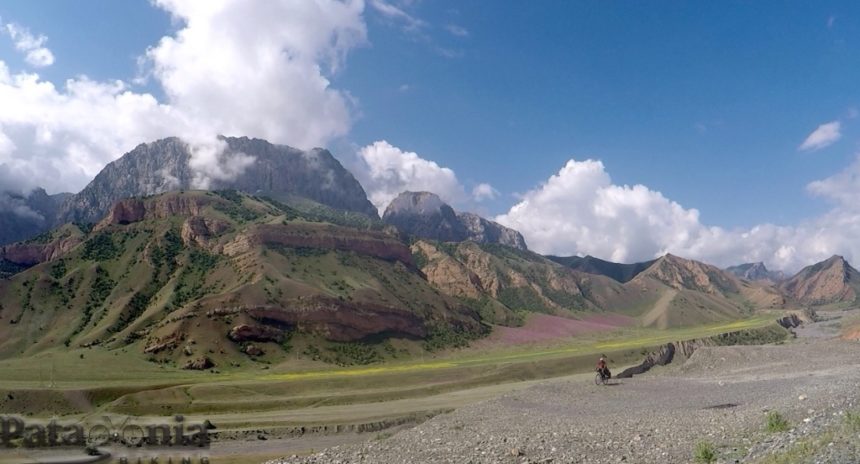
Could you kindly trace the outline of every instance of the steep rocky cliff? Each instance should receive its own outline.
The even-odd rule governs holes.
[[[116,201],[126,198],[145,196],[171,191],[204,187],[212,190],[233,189],[249,193],[283,197],[294,196],[307,198],[331,207],[365,214],[377,218],[377,213],[360,184],[327,150],[319,149],[304,151],[258,139],[223,137],[225,147],[223,159],[244,155],[254,160],[231,179],[210,179],[207,185],[200,185],[200,172],[192,168],[192,154],[187,143],[175,137],[141,145],[105,167],[87,187],[64,202],[57,223],[72,222],[95,222],[102,218]]]
[[[472,213],[464,212],[459,212],[457,216],[468,232],[466,239],[478,243],[492,243],[504,245],[523,250],[527,250],[527,246],[523,237],[518,231],[506,227]]]

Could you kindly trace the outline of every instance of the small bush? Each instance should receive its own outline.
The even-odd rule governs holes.
[[[778,411],[772,411],[767,415],[766,428],[767,431],[773,433],[782,432],[788,430],[790,427],[788,422]]]
[[[853,413],[849,411],[845,415],[845,423],[848,428],[853,432],[860,432],[860,413]]]
[[[0,258],[0,279],[4,279],[20,272],[26,269],[27,267],[7,260],[3,258]]]
[[[707,442],[699,442],[696,446],[694,453],[694,461],[697,463],[706,464],[710,464],[716,461],[717,457],[715,448],[711,443]]]
[[[58,260],[50,269],[50,274],[54,279],[58,280],[65,276],[67,272],[66,263],[64,260]]]
[[[113,240],[110,234],[102,232],[96,235],[84,243],[82,258],[86,260],[90,260],[99,262],[111,260],[117,257],[122,253],[122,250]]]
[[[479,338],[489,333],[488,327],[482,327],[483,332],[474,333],[459,329],[442,327],[431,328],[431,330],[423,344],[425,350],[431,352],[439,351],[450,348],[463,348],[469,346],[470,342]]]
[[[422,269],[429,264],[429,258],[422,250],[417,250],[412,253],[413,261],[415,265],[418,269]]]
[[[49,231],[40,234],[25,241],[25,243],[48,244],[52,239],[52,233]]]
[[[289,353],[293,347],[291,342],[294,334],[292,330],[285,333],[282,341],[281,346],[285,353]]]
[[[769,326],[756,329],[752,329],[726,333],[718,335],[712,338],[717,345],[725,346],[744,345],[759,345],[783,342],[791,334],[788,330],[776,324],[773,324]]]
[[[213,192],[217,195],[227,200],[237,204],[242,204],[242,196],[238,191],[231,189],[227,190],[220,190]]]
[[[329,349],[334,354],[334,358],[327,361],[341,366],[360,365],[367,365],[383,361],[383,359],[376,350],[375,347],[368,344],[354,342],[352,343],[337,343],[332,345]]]

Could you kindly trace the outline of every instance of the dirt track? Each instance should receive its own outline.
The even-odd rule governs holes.
[[[831,339],[835,326],[832,321],[819,323],[801,330],[802,337],[792,343],[775,346],[701,348],[687,362],[605,387],[596,386],[585,376],[550,381],[443,415],[386,439],[336,448],[307,457],[289,459],[285,462],[355,462],[378,463],[450,462],[455,463],[536,462],[589,463],[628,462],[644,463],[691,462],[696,442],[707,441],[716,445],[721,462],[750,462],[763,455],[789,448],[804,436],[815,436],[834,428],[842,430],[842,415],[847,411],[860,412],[860,344]],[[806,462],[860,462],[860,436],[853,435],[851,441],[837,441]],[[775,435],[764,430],[766,411],[778,411],[787,418],[795,430]]]

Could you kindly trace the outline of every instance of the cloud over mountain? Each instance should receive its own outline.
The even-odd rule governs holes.
[[[583,161],[570,160],[554,175],[541,185],[525,194],[519,203],[513,206],[508,213],[498,216],[497,221],[524,234],[531,248],[540,252],[561,255],[585,253],[618,262],[626,262],[663,253],[672,245],[688,242],[702,232],[698,210],[687,209],[642,185],[628,186],[614,185],[602,162],[590,159]]]
[[[496,217],[496,221],[521,232],[532,249],[541,253],[560,255],[587,254],[618,262],[643,261],[669,252],[723,266],[744,262],[765,262],[770,268],[794,271],[807,264],[822,260],[834,254],[844,254],[849,260],[860,261],[860,244],[856,239],[860,231],[860,210],[852,199],[860,198],[860,183],[856,182],[860,168],[860,161],[856,161],[843,172],[808,186],[808,191],[831,198],[840,202],[827,213],[792,226],[761,224],[745,229],[728,229],[702,224],[697,209],[686,208],[643,185],[614,185],[602,162],[593,160],[580,161],[569,160],[560,171],[527,193],[506,213]]]
[[[179,29],[145,51],[141,62],[146,72],[142,78],[153,78],[167,96],[163,101],[125,81],[97,81],[84,77],[68,78],[61,87],[29,71],[13,71],[0,60],[0,166],[16,177],[28,179],[29,187],[44,185],[54,190],[78,190],[106,164],[139,143],[177,134],[196,145],[201,156],[197,159],[203,185],[209,176],[227,175],[241,163],[220,158],[215,134],[254,136],[303,148],[321,146],[349,131],[353,117],[349,94],[332,87],[327,76],[337,71],[349,50],[366,43],[366,27],[362,15],[365,4],[359,0],[272,1],[260,4],[234,0],[215,2],[186,2],[159,0],[154,3],[172,15]],[[34,36],[18,25],[13,37],[41,65],[51,64],[44,49],[45,36]]]
[[[382,139],[360,149],[358,153],[358,164],[355,168],[355,173],[367,192],[370,200],[382,213],[394,198],[404,191],[431,191],[449,203],[456,203],[465,200],[466,193],[453,170],[439,165],[435,162],[423,158],[414,152],[405,151]]]

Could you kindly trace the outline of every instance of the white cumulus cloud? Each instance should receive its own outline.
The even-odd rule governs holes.
[[[162,38],[158,44],[147,51],[153,75],[163,87],[172,105],[194,120],[221,133],[255,136],[304,148],[322,145],[333,138],[346,134],[352,125],[348,95],[332,88],[323,70],[333,71],[339,68],[349,50],[366,42],[366,28],[362,17],[363,1],[344,2],[327,0],[313,1],[293,0],[250,2],[238,0],[215,2],[191,2],[175,0],[156,0],[157,4],[186,25],[174,35]]]
[[[382,139],[360,149],[358,153],[358,165],[355,170],[355,174],[366,190],[371,202],[382,212],[395,197],[404,191],[431,191],[448,203],[458,203],[466,198],[465,191],[452,169],[440,166],[434,162],[423,158],[414,152],[404,151]]]
[[[539,252],[566,255],[585,253],[623,262],[666,252],[673,244],[691,241],[701,230],[696,209],[687,209],[642,185],[628,186],[614,186],[601,161],[592,160],[579,161],[569,160],[562,169],[537,188],[525,194],[520,202],[512,207],[509,212],[496,218],[498,222],[521,231],[532,248]]]
[[[686,208],[644,185],[622,186],[613,184],[602,163],[594,160],[579,161],[571,160],[556,174],[526,194],[506,213],[495,217],[497,221],[522,233],[532,249],[540,253],[563,255],[591,255],[618,262],[642,261],[670,253],[723,266],[763,260],[771,269],[781,269],[791,272],[838,253],[860,264],[860,243],[856,239],[860,231],[860,211],[850,199],[860,198],[860,183],[855,180],[860,171],[860,160],[841,173],[807,187],[812,192],[833,198],[840,203],[825,214],[792,226],[762,224],[746,229],[731,230],[702,224],[697,209]]]
[[[362,0],[274,0],[260,3],[237,0],[198,2],[156,0],[155,5],[171,13],[179,29],[141,53],[145,76],[162,88],[167,98],[160,100],[124,81],[96,81],[83,77],[68,78],[61,86],[42,79],[38,74],[12,70],[0,60],[0,168],[29,182],[21,188],[41,185],[52,191],[77,191],[109,162],[143,142],[176,134],[193,145],[199,186],[209,180],[234,174],[248,161],[243,158],[223,159],[215,135],[246,135],[303,148],[322,146],[348,132],[353,120],[352,98],[344,91],[333,88],[328,77],[342,66],[347,52],[367,42]],[[43,47],[47,38],[26,36],[18,28],[15,36],[32,51]]]
[[[161,137],[185,126],[181,117],[169,107],[159,103],[152,95],[133,93],[123,81],[95,82],[85,78],[70,79],[60,88],[34,74],[26,73],[11,74],[4,63],[0,62],[0,137],[0,167],[22,183],[19,188],[43,186],[54,191],[78,189],[95,175],[104,165],[139,143]]]
[[[813,151],[821,149],[831,145],[841,138],[841,122],[837,120],[828,123],[822,124],[811,133],[803,142],[798,149],[804,151]]]

